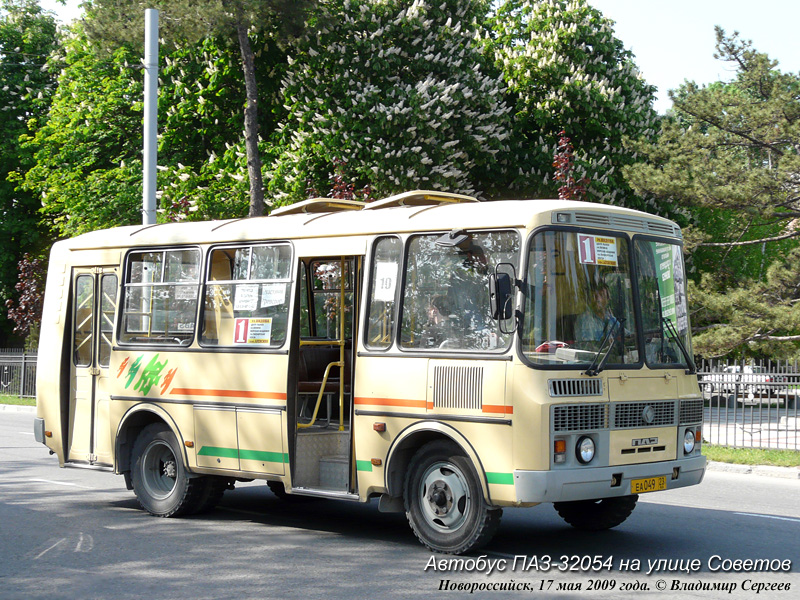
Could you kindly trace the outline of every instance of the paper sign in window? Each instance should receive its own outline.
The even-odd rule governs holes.
[[[284,303],[286,291],[286,283],[270,283],[261,285],[260,307],[262,308],[281,305]]]
[[[249,284],[247,285],[237,285],[235,291],[234,311],[249,311],[256,310],[258,307],[259,284]]]
[[[272,318],[237,318],[235,321],[233,344],[269,344],[271,338]]]
[[[607,237],[582,234],[578,234],[578,238],[580,261],[583,264],[592,264],[604,266],[618,266],[618,259],[616,243],[616,239]]]
[[[376,266],[374,288],[374,298],[376,301],[389,302],[393,302],[395,298],[395,294],[397,277],[397,263],[391,262],[378,262]]]

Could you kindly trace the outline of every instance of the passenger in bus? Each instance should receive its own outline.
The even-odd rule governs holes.
[[[453,327],[453,323],[455,316],[453,313],[453,306],[447,296],[443,295],[438,295],[431,298],[427,311],[428,319],[426,326],[422,334],[423,346],[437,348],[454,337],[455,332]]]

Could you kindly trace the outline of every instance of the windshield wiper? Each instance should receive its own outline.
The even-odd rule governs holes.
[[[626,319],[617,319],[614,317],[609,327],[607,326],[605,334],[600,343],[601,350],[610,337],[611,342],[604,353],[598,352],[587,369],[584,374],[588,376],[597,376],[603,369],[617,340],[616,333],[617,327],[621,328]]]
[[[677,330],[674,323],[667,317],[662,317],[662,321],[665,329],[669,336],[678,346],[686,360],[687,366],[686,374],[696,374],[696,366],[693,361],[681,339],[680,335]]]

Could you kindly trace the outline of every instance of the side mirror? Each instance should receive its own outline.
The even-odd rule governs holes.
[[[508,273],[496,270],[494,274],[490,275],[489,282],[490,306],[492,318],[495,320],[505,320],[510,319],[513,315],[514,285],[514,278]]]

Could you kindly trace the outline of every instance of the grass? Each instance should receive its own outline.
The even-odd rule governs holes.
[[[732,448],[703,444],[702,449],[702,454],[712,461],[750,465],[763,465],[787,467],[800,467],[800,451],[786,450],[773,450],[750,448]]]
[[[13,395],[0,394],[0,404],[18,405],[27,406],[35,406],[36,402],[35,398],[24,398]]]

